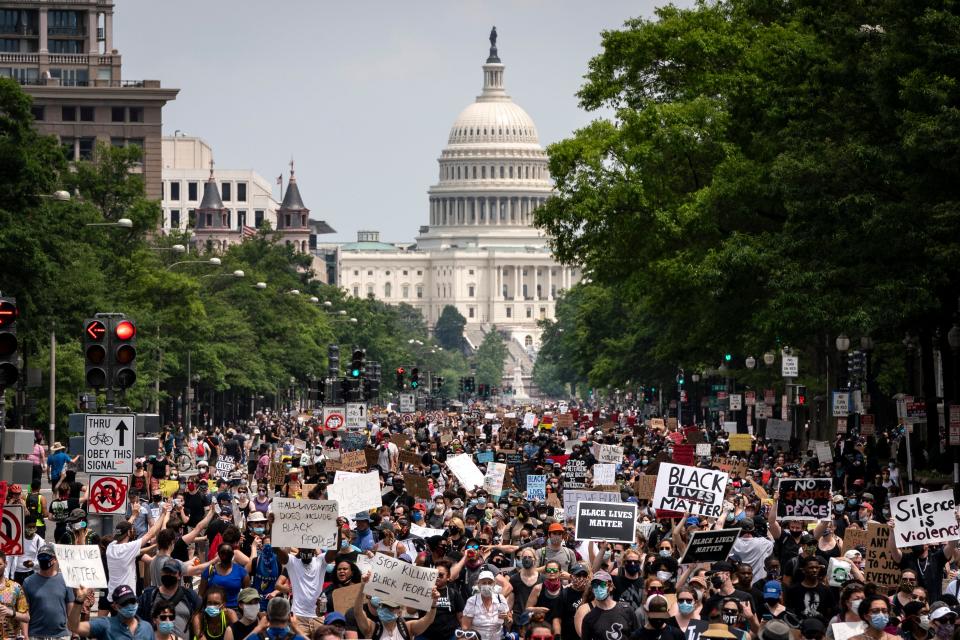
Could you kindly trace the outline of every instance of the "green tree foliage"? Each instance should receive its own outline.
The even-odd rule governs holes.
[[[487,333],[477,350],[474,357],[476,365],[476,383],[500,387],[503,379],[504,363],[508,355],[508,350],[503,338],[495,327]]]
[[[446,349],[459,349],[463,341],[463,332],[466,325],[466,320],[460,312],[452,305],[446,305],[441,312],[434,328],[434,334],[439,344]]]
[[[593,59],[579,96],[584,109],[613,111],[548,149],[558,194],[537,211],[536,222],[551,235],[558,258],[583,267],[591,282],[577,298],[584,310],[563,310],[575,324],[576,339],[553,337],[544,345],[565,344],[562,357],[572,357],[577,373],[595,383],[615,384],[645,370],[717,360],[727,350],[759,353],[783,343],[805,351],[805,362],[823,362],[831,341],[840,331],[898,343],[905,331],[941,326],[954,310],[960,286],[960,189],[958,85],[960,22],[956,7],[934,2],[763,3],[750,0],[699,2],[693,9],[660,8],[655,20],[629,20],[623,29],[603,33],[603,51]],[[600,353],[592,363],[584,357],[595,344]],[[602,313],[597,330],[589,313]]]

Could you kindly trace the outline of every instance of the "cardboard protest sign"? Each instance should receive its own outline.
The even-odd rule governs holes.
[[[528,475],[526,478],[527,488],[526,488],[528,500],[535,500],[544,501],[546,498],[546,475]]]
[[[391,604],[415,609],[429,612],[433,605],[432,594],[438,570],[419,566],[378,553],[372,558],[371,579],[364,586],[364,593],[370,596],[377,596]]]
[[[571,489],[585,488],[587,485],[587,478],[589,469],[585,461],[577,459],[573,460],[567,460],[562,473],[563,487]]]
[[[365,453],[361,450],[344,452],[341,457],[341,468],[348,471],[361,471],[367,468],[367,462]]]
[[[713,517],[720,515],[724,494],[729,477],[725,472],[673,464],[664,462],[659,468],[652,506],[656,509]]]
[[[593,486],[611,485],[615,484],[616,466],[615,464],[602,463],[594,464],[593,471]]]
[[[462,454],[454,456],[448,457],[445,463],[468,492],[483,485],[485,476],[476,465],[468,454]]]
[[[272,503],[272,512],[274,516],[274,522],[271,533],[272,544],[276,547],[285,547],[309,549],[329,549],[336,545],[338,532],[337,525],[338,509],[337,502],[330,500],[317,500],[295,499],[275,497]],[[358,512],[354,511],[351,516]]]
[[[832,491],[832,479],[806,478],[804,479],[781,479],[779,483],[779,500],[777,504],[777,519],[782,521],[789,520],[819,520],[831,517]]]
[[[585,501],[611,503],[616,503],[621,501],[620,493],[609,491],[573,490],[563,490],[564,517],[569,518],[575,517],[576,513],[576,506],[579,501]]]
[[[933,544],[960,539],[960,527],[957,522],[956,507],[952,489],[915,494],[890,498],[890,509],[894,524],[895,543],[898,548],[924,544]]]
[[[328,498],[337,502],[339,515],[352,518],[358,513],[382,506],[379,472],[373,471],[366,474],[347,475],[339,476],[345,472],[338,471],[336,480],[327,487]]]
[[[635,537],[638,507],[635,503],[616,503],[580,501],[576,504],[575,536],[576,540],[586,540],[607,541],[614,543],[634,544]]]
[[[54,548],[60,569],[67,587],[107,588],[107,580],[103,566],[100,547],[96,545],[69,545],[55,544]]]
[[[499,495],[503,489],[507,468],[505,463],[490,463],[487,468],[487,472],[484,478],[483,489],[492,495]]]
[[[741,451],[750,452],[752,449],[753,440],[751,434],[731,434],[729,438],[729,451]]]
[[[623,447],[614,445],[604,444],[600,444],[598,447],[598,451],[596,457],[598,462],[605,463],[620,464],[623,460]]]
[[[740,528],[703,531],[694,531],[679,564],[702,563],[725,561],[730,554],[732,548],[738,537],[740,532]]]
[[[415,498],[429,499],[432,497],[430,491],[428,478],[419,475],[406,473],[402,475],[407,493]]]

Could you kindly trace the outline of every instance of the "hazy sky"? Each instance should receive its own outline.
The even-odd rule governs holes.
[[[320,241],[355,240],[357,229],[378,229],[385,241],[410,241],[428,220],[427,188],[437,180],[437,161],[456,115],[480,93],[490,27],[497,25],[499,56],[506,66],[506,90],[536,121],[542,146],[563,138],[592,118],[578,107],[575,95],[591,57],[599,52],[601,30],[619,28],[628,17],[652,15],[653,7],[666,1],[581,0],[451,1],[273,0],[116,0],[115,45],[123,56],[124,79],[160,79],[164,86],[180,88],[179,98],[164,108],[164,135],[178,131],[204,138],[212,147],[218,168],[255,170],[273,183],[294,156],[300,190],[313,218],[324,219],[339,232]]]

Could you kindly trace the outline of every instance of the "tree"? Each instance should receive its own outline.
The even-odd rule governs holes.
[[[502,383],[504,370],[504,364],[508,354],[508,350],[503,338],[494,326],[485,336],[475,355],[476,371],[476,383],[499,387]]]
[[[463,341],[463,331],[466,324],[466,318],[452,305],[446,305],[443,309],[440,316],[437,321],[434,330],[434,334],[438,342],[443,348],[453,350],[460,349]]]

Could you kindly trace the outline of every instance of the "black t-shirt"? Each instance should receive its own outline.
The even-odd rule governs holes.
[[[815,587],[807,587],[798,582],[787,589],[784,602],[787,609],[793,612],[802,619],[810,617],[818,617],[823,620],[827,620],[836,613],[835,599],[832,590],[828,587],[818,583]]]
[[[602,609],[595,607],[585,615],[581,625],[582,635],[582,640],[602,640],[625,639],[632,635],[636,627],[635,617],[630,607],[622,603],[617,603],[612,609]]]
[[[456,616],[463,611],[465,603],[458,589],[449,585],[440,590],[440,596],[437,601],[435,619],[422,636],[428,640],[447,640],[453,636],[455,630],[460,627]]]

